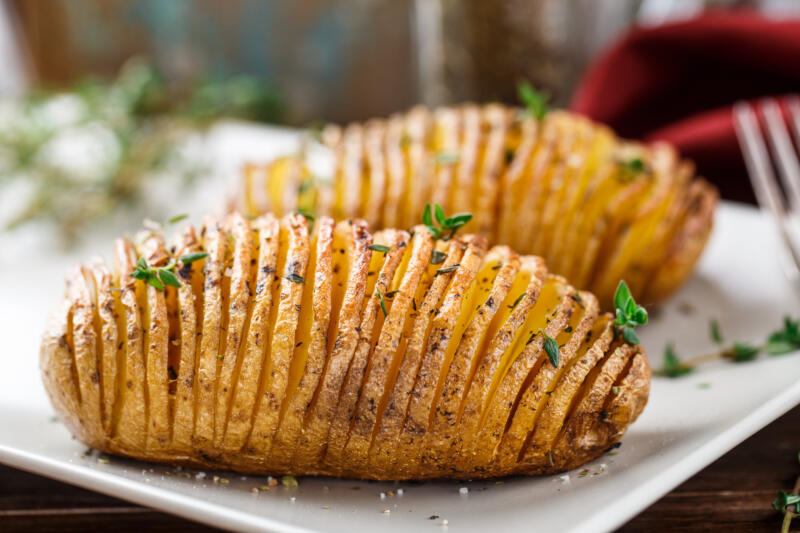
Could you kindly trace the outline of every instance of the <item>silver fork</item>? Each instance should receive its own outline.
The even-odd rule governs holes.
[[[760,101],[757,107],[741,100],[734,105],[733,114],[735,130],[757,201],[762,211],[770,213],[775,224],[784,249],[781,260],[785,274],[796,289],[800,290],[800,245],[797,238],[797,218],[800,214],[800,162],[797,157],[800,152],[800,98],[793,96],[785,101],[795,139],[796,147],[792,143],[791,137],[778,104],[774,99],[768,98]],[[763,117],[772,156],[771,161],[757,116],[759,110]],[[776,180],[772,160],[777,168],[783,187]],[[788,199],[788,209],[783,195]]]

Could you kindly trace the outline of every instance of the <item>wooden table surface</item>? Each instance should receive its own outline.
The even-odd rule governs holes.
[[[746,441],[680,486],[621,528],[623,532],[679,531],[778,532],[782,518],[769,507],[779,488],[790,489],[800,471],[797,456],[800,445],[800,407],[797,407]],[[0,465],[0,532],[97,531],[134,532],[189,532],[210,531],[214,529],[116,499]],[[794,531],[800,530],[799,518]]]

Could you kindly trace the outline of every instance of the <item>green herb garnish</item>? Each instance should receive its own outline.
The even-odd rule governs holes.
[[[719,327],[718,323],[716,319],[711,319],[709,324],[711,337],[714,343],[721,346],[724,342],[724,340]]]
[[[800,320],[794,322],[788,315],[784,319],[784,324],[783,329],[775,331],[768,337],[765,349],[770,355],[782,355],[800,349]]]
[[[535,90],[531,84],[526,80],[521,80],[517,86],[519,99],[525,107],[528,114],[540,121],[544,118],[548,111],[547,96],[543,93]]]
[[[436,275],[449,273],[454,271],[458,269],[461,265],[457,263],[447,267],[441,268],[436,270]]]
[[[741,342],[737,342],[728,350],[722,354],[736,362],[744,362],[753,360],[758,354],[760,350],[758,347]]]
[[[437,163],[444,165],[451,165],[459,162],[460,158],[460,154],[452,152],[438,152],[435,158]]]
[[[207,258],[209,254],[204,252],[196,252],[192,253],[186,254],[180,256],[179,261],[185,264],[189,264],[201,259]]]
[[[180,214],[174,216],[167,220],[166,225],[172,225],[177,223],[188,218],[188,214]]]
[[[436,265],[443,263],[446,259],[446,255],[444,252],[437,250],[433,250],[431,256],[430,263]]]
[[[313,214],[306,210],[301,208],[295,209],[295,213],[300,215],[304,217],[310,222],[311,222],[315,221],[315,217]]]
[[[296,487],[298,486],[298,482],[296,478],[295,477],[290,475],[285,475],[287,476],[282,476],[281,480],[281,484],[286,487],[291,488]]]
[[[636,303],[625,281],[621,280],[618,285],[615,295],[614,300],[616,310],[615,329],[617,334],[622,336],[625,341],[631,344],[640,344],[639,338],[635,333],[634,328],[639,325],[643,325],[647,323],[648,317],[647,311],[641,306]]]
[[[130,277],[144,281],[158,290],[164,290],[166,285],[177,287],[182,287],[173,271],[176,263],[172,258],[169,263],[163,267],[152,267],[147,264],[144,257],[140,257],[134,269],[134,271],[130,273]]]
[[[379,296],[379,301],[381,309],[385,318],[388,316],[387,310],[386,309],[384,296],[381,292],[380,290],[376,290],[375,295]]]
[[[619,162],[619,165],[624,168],[633,172],[641,172],[645,170],[645,163],[640,157],[636,157],[631,159]]]
[[[777,511],[782,512],[786,511],[786,508],[791,505],[795,505],[800,502],[800,495],[795,495],[787,492],[781,489],[772,504],[772,508]]]
[[[664,356],[663,367],[660,373],[662,375],[673,378],[685,375],[693,371],[693,367],[681,362],[674,350],[673,343],[668,343],[665,349]]]
[[[286,276],[286,278],[290,281],[296,283],[300,283],[304,284],[306,283],[303,277],[295,273],[291,273]]]
[[[439,204],[434,204],[432,209],[431,204],[427,204],[424,210],[422,218],[423,223],[431,234],[434,239],[438,239],[449,240],[454,236],[457,230],[469,222],[473,216],[471,213],[462,213],[456,214],[450,217],[446,217],[442,208]],[[434,211],[435,213],[435,221],[434,218]]]
[[[518,296],[512,304],[508,306],[509,309],[513,309],[519,304],[521,300],[525,297],[526,293],[523,292]]]
[[[390,247],[384,245],[378,244],[373,244],[368,247],[371,251],[376,251],[385,253],[389,251],[390,251]]]
[[[541,335],[544,337],[544,348],[547,355],[551,363],[554,367],[558,367],[559,361],[559,348],[558,344],[555,339],[547,335],[547,334],[544,330],[540,330]]]

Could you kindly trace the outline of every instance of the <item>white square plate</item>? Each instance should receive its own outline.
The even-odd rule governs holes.
[[[113,457],[107,463],[72,439],[62,425],[52,420],[52,412],[38,377],[38,342],[47,314],[61,293],[62,275],[67,265],[90,252],[110,253],[110,240],[94,238],[82,249],[69,254],[25,245],[0,247],[0,339],[0,462],[222,528],[256,531],[425,531],[474,532],[500,528],[504,531],[605,531],[613,529],[800,401],[800,356],[760,357],[748,364],[715,363],[681,379],[654,378],[649,405],[624,438],[620,449],[564,476],[506,479],[501,482],[367,483],[342,480],[301,478],[299,488],[277,487],[255,495],[250,489],[267,483],[265,478],[216,473],[228,482],[214,482],[214,474],[182,471]],[[683,357],[713,350],[707,327],[710,318],[717,318],[728,340],[759,342],[780,324],[784,314],[798,314],[800,303],[781,273],[777,241],[768,222],[753,209],[724,203],[718,211],[714,234],[694,278],[640,332],[654,367],[659,368],[665,342],[672,340]]]

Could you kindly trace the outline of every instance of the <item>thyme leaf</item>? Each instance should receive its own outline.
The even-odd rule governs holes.
[[[527,80],[523,80],[518,83],[517,87],[519,99],[525,107],[528,114],[540,121],[545,117],[549,110],[547,103],[548,96],[543,93],[535,90],[533,86]]]
[[[446,216],[441,206],[437,204],[432,205],[427,203],[423,212],[422,221],[434,239],[450,240],[458,230],[472,219],[473,215],[470,213],[459,213],[449,217]]]

